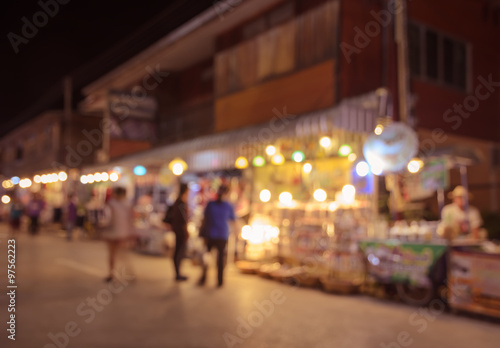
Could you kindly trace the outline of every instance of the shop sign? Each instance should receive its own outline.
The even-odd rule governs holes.
[[[368,273],[383,282],[408,282],[415,285],[422,286],[430,285],[428,275],[431,268],[436,262],[446,251],[446,245],[422,244],[406,244],[386,242],[375,242],[367,241],[365,242],[360,242],[360,247],[368,261]]]
[[[449,281],[449,302],[452,307],[495,316],[500,317],[500,255],[477,254],[462,252],[452,252],[450,258]]]

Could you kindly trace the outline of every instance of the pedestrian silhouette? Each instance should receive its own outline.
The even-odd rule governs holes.
[[[187,184],[181,183],[179,190],[179,194],[173,205],[168,208],[163,221],[170,226],[175,234],[175,249],[173,257],[174,267],[176,277],[175,278],[176,281],[183,281],[188,280],[186,276],[182,275],[180,269],[182,260],[185,256],[187,243],[189,236],[187,229],[188,215],[187,199],[188,197],[189,189]]]
[[[217,194],[217,199],[208,203],[205,209],[204,214],[203,233],[206,237],[206,241],[207,251],[210,252],[213,247],[217,250],[217,260],[218,282],[220,288],[223,284],[223,271],[225,262],[225,258],[227,253],[226,249],[229,235],[228,220],[234,221],[235,219],[234,209],[230,203],[224,200],[229,192],[228,187],[223,185],[219,187]],[[203,272],[198,285],[202,285],[206,282],[207,265],[203,262]]]
[[[116,262],[119,257],[123,256],[124,265],[128,270],[128,276],[133,276],[133,271],[125,248],[132,239],[134,235],[133,230],[133,211],[132,204],[126,200],[126,190],[121,187],[116,187],[111,198],[104,208],[104,216],[100,224],[103,228],[102,233],[102,238],[106,241],[108,249],[108,254],[109,276],[104,280],[110,283],[115,277],[116,267]]]

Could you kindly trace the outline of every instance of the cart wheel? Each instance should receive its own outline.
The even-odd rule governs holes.
[[[396,283],[396,289],[397,293],[402,300],[404,302],[410,305],[419,306],[424,306],[428,304],[434,297],[435,290],[433,286],[425,287],[415,286],[408,283]]]

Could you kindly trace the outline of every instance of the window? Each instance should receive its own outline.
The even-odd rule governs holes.
[[[294,16],[295,9],[293,1],[289,1],[282,5],[267,13],[262,15],[256,20],[246,25],[243,29],[243,39],[249,39],[261,34],[270,29],[284,23],[285,22],[292,19]]]
[[[413,44],[409,45],[410,67],[411,72],[417,75],[421,75],[421,54],[420,56],[421,48],[420,32],[419,27],[414,25],[410,25],[408,29],[409,42]]]
[[[432,79],[436,79],[439,77],[438,72],[438,38],[436,33],[431,31],[427,30],[425,35],[426,43],[426,72],[428,77]]]
[[[500,168],[500,146],[497,145],[497,146],[492,147],[491,152],[491,164],[493,168]]]
[[[218,53],[215,58],[214,67],[216,96],[223,96],[255,85],[292,71],[306,68],[335,57],[336,40],[338,27],[339,2],[332,0],[294,18],[294,11],[293,2],[289,2],[282,6],[263,16],[268,26],[264,27],[261,20],[250,23],[243,30],[244,40],[236,45]]]
[[[467,44],[434,30],[415,23],[410,23],[408,30],[410,68],[412,75],[421,78],[426,79],[457,88],[463,91],[467,91],[468,62],[467,61]]]

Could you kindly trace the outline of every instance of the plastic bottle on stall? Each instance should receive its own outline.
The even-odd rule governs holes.
[[[419,240],[426,242],[430,242],[432,239],[432,232],[431,227],[430,227],[428,222],[423,220],[421,222],[420,220],[419,232],[418,230],[419,236]]]
[[[401,237],[400,239],[405,241],[409,240],[410,234],[410,229],[406,220],[402,220],[404,221],[401,221],[401,234],[400,232]]]
[[[396,221],[390,231],[390,235],[391,239],[399,239],[399,240],[403,238],[403,228],[402,221]]]
[[[409,228],[409,240],[412,241],[417,241],[419,238],[419,225],[417,221],[412,221]]]

